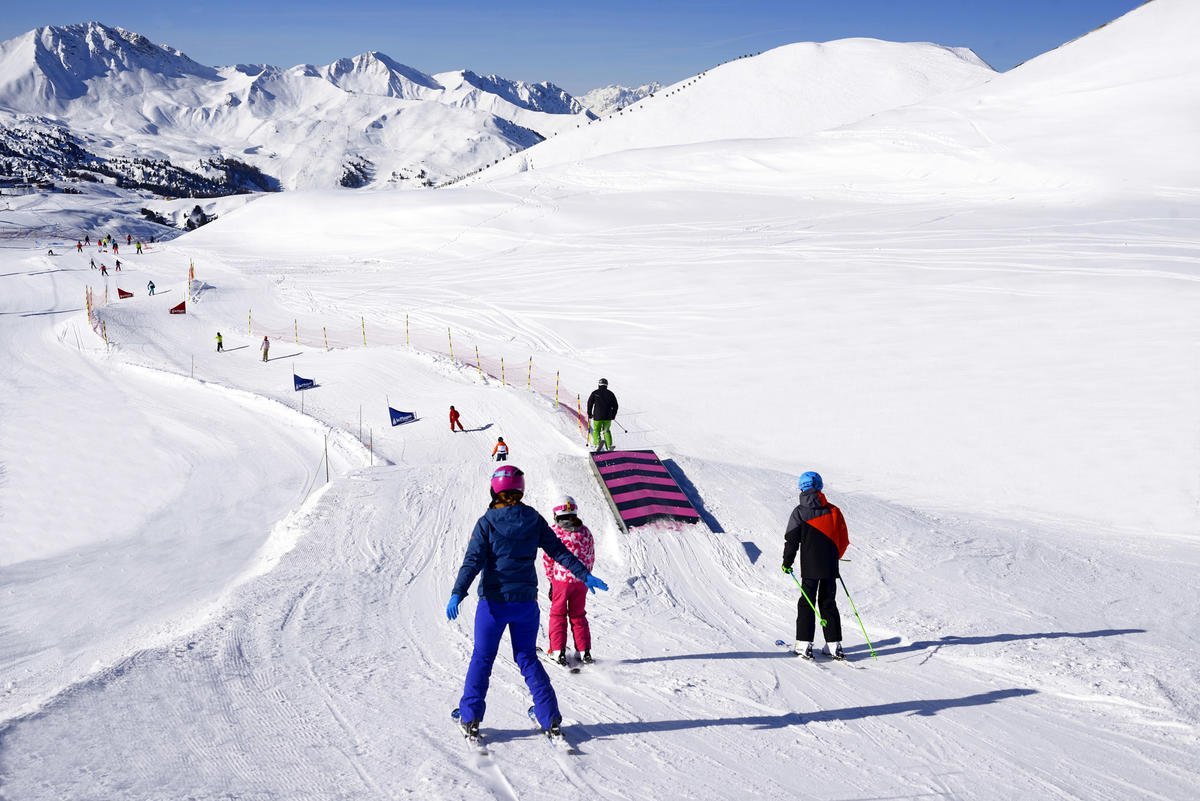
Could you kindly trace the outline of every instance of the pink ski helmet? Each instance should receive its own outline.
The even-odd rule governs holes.
[[[503,465],[495,470],[491,477],[490,487],[492,492],[496,494],[506,491],[513,491],[524,492],[525,486],[524,473],[517,467],[513,465]]]

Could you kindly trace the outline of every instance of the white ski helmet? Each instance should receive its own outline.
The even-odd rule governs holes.
[[[571,496],[565,495],[561,497],[553,508],[553,516],[555,520],[568,516],[577,516],[578,510],[578,506]]]

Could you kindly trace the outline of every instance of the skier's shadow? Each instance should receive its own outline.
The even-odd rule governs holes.
[[[483,425],[475,428],[467,429],[463,429],[463,433],[469,433],[483,431],[492,428],[494,424],[489,422],[489,423]]]
[[[269,357],[266,361],[270,362],[273,361],[290,358],[303,355],[302,353],[299,352],[295,353],[289,354],[273,357]]]
[[[247,345],[240,346],[229,348],[223,348],[222,352],[232,352],[250,347]]]
[[[931,648],[936,649],[944,646],[961,645],[977,645],[1028,640],[1057,639],[1065,638],[1074,639],[1087,639],[1143,633],[1147,633],[1145,629],[1135,628],[1126,629],[1107,629],[1079,632],[1049,632],[1014,634],[1007,633],[977,636],[965,636],[948,635],[936,640],[923,640],[910,643],[893,648],[876,648],[876,654],[881,656],[915,652]],[[864,644],[845,648],[846,651],[859,651],[868,649]],[[892,640],[878,644],[887,645],[899,642],[899,637]]]
[[[767,658],[783,658],[794,659],[796,654],[786,650],[777,649],[769,651],[740,651],[678,654],[619,660],[619,664],[626,665],[632,665],[659,662],[665,662],[691,660],[722,660],[735,659],[739,660]]]
[[[622,722],[570,724],[563,729],[572,747],[590,740],[624,735],[664,733],[729,726],[749,727],[755,730],[770,730],[816,723],[853,721],[885,716],[910,714],[931,717],[950,709],[986,705],[1006,700],[1031,696],[1039,692],[1030,688],[1011,688],[974,694],[957,698],[922,699],[808,712],[793,712],[776,715],[758,715],[738,717],[661,720],[642,720]],[[523,738],[544,736],[535,730],[527,729],[487,730],[488,741],[499,742]]]

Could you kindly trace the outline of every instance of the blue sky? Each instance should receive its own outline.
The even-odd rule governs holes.
[[[735,56],[797,41],[819,41],[856,36],[970,47],[995,68],[1004,70],[1082,34],[1142,4],[1139,0],[746,0],[742,2],[619,0],[597,3],[514,0],[499,2],[418,3],[348,0],[338,3],[291,0],[285,3],[212,0],[198,2],[162,0],[56,0],[52,4],[9,3],[0,21],[0,40],[39,26],[95,20],[133,30],[183,51],[210,66],[244,62],[288,65],[325,62],[375,49],[427,73],[463,67],[522,80],[550,80],[575,93],[610,83],[634,84],[654,80],[670,83]]]

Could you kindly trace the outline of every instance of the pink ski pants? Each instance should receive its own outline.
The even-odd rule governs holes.
[[[551,581],[552,601],[548,620],[549,644],[549,651],[562,651],[566,645],[567,623],[569,617],[576,650],[583,652],[591,649],[590,631],[586,615],[586,603],[588,591],[586,585],[577,581],[565,582]]]

